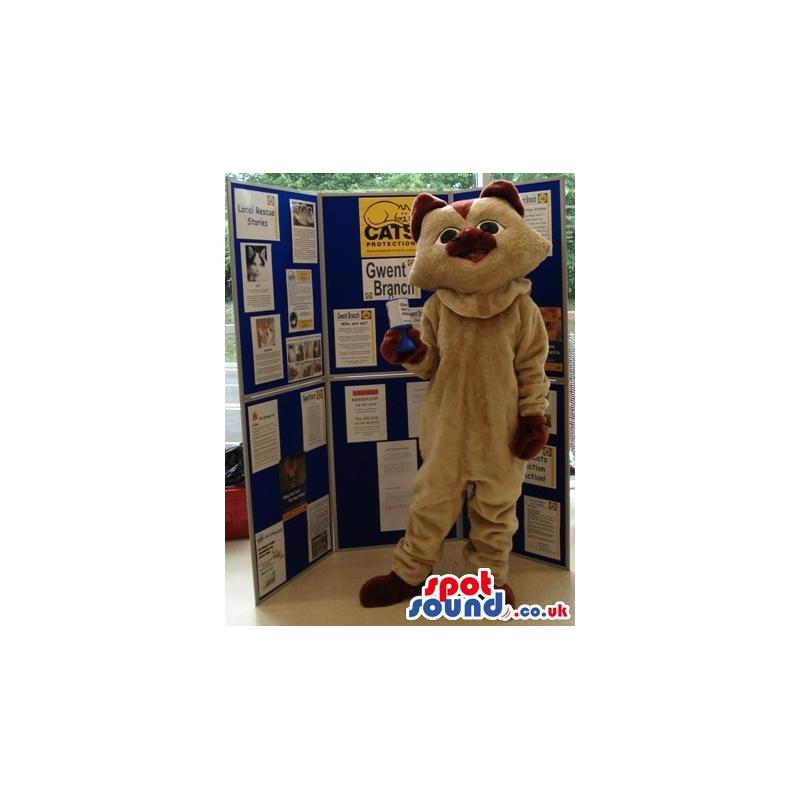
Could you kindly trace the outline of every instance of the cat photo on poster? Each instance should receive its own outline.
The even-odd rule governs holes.
[[[306,512],[306,472],[305,453],[301,452],[281,458],[279,475],[282,503],[282,520],[286,521]]]

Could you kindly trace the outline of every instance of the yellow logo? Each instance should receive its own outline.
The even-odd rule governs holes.
[[[395,255],[414,255],[415,249],[410,226],[411,212],[414,197],[359,197],[359,219],[361,234],[361,255],[367,257],[391,257]]]

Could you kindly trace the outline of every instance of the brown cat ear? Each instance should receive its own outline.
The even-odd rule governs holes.
[[[504,180],[496,180],[485,187],[480,193],[480,197],[498,197],[507,201],[520,215],[524,217],[524,208],[517,189],[512,183]]]
[[[415,199],[412,206],[411,215],[411,231],[414,242],[418,241],[424,216],[431,211],[437,208],[445,207],[448,203],[428,193],[421,193]]]

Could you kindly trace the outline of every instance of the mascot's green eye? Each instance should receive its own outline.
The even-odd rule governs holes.
[[[439,240],[442,244],[446,244],[454,239],[458,236],[460,230],[453,228],[447,228],[439,235]]]
[[[496,234],[500,232],[503,228],[500,224],[492,220],[488,220],[480,223],[477,227],[482,231],[491,234]]]

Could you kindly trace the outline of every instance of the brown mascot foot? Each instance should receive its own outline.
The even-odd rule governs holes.
[[[406,583],[398,576],[393,571],[388,574],[374,577],[365,582],[361,588],[359,598],[362,606],[367,608],[388,606],[411,598],[421,593],[422,585],[412,586]]]
[[[500,589],[504,589],[505,593],[506,604],[510,604],[512,607],[516,607],[516,601],[514,593],[512,589],[508,584],[505,584],[496,588]]]

